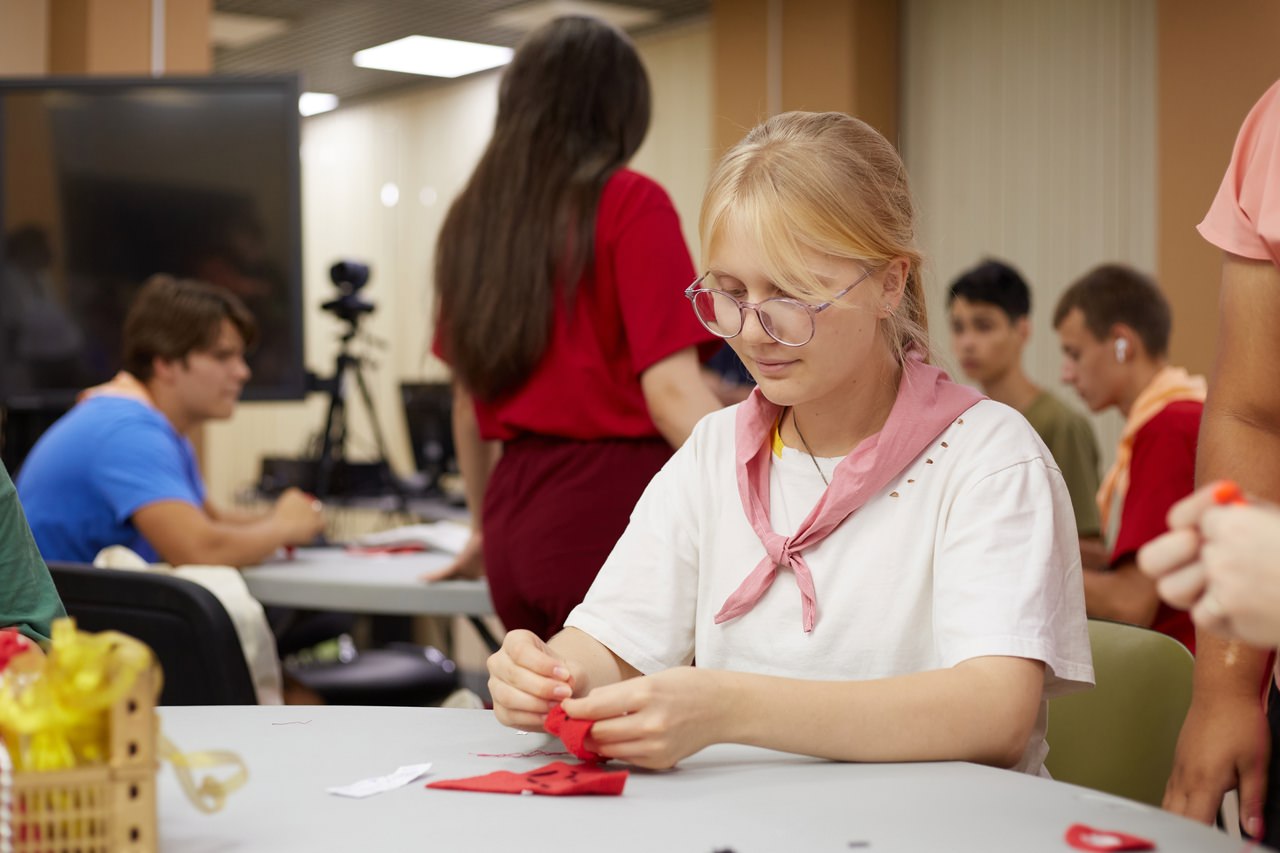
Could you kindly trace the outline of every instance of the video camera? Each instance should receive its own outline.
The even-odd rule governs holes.
[[[322,304],[321,308],[354,325],[363,314],[372,312],[375,308],[374,304],[360,298],[357,292],[369,282],[370,270],[369,265],[353,260],[343,260],[334,264],[330,269],[330,279],[338,287],[340,295],[336,298]]]

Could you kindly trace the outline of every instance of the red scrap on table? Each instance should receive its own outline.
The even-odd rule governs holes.
[[[552,762],[542,767],[523,773],[499,771],[479,776],[459,779],[435,781],[427,784],[427,788],[513,794],[528,793],[555,796],[580,795],[621,795],[628,776],[628,771],[610,771],[593,764],[581,765],[570,765],[563,762]]]
[[[533,794],[559,796],[572,795],[620,795],[628,777],[628,771],[610,771],[597,766],[608,759],[587,749],[584,744],[594,721],[571,719],[558,703],[549,713],[545,726],[548,732],[559,737],[573,754],[587,763],[579,765],[571,765],[557,761],[524,773],[498,771],[479,776],[427,783],[427,788],[515,794]]]
[[[1120,853],[1120,851],[1142,851],[1155,849],[1155,844],[1147,839],[1117,831],[1096,829],[1082,824],[1074,824],[1066,830],[1065,839],[1072,848],[1097,853]]]
[[[608,761],[609,759],[590,750],[585,745],[585,741],[593,725],[593,721],[573,719],[567,715],[560,704],[556,704],[548,713],[545,725],[546,731],[560,738],[568,750],[581,760],[594,764]]]

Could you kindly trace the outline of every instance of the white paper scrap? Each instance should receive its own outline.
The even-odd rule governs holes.
[[[335,795],[356,798],[363,798],[405,786],[427,773],[431,767],[431,763],[403,766],[389,775],[361,780],[348,785],[326,788],[327,792]]]
[[[469,525],[447,520],[409,525],[357,536],[354,541],[357,545],[367,547],[391,547],[420,546],[450,554],[459,554],[471,538],[471,529]]]

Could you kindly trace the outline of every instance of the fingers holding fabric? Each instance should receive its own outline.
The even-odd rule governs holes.
[[[641,767],[666,769],[718,739],[720,708],[715,699],[718,672],[680,667],[650,676],[631,679],[596,689],[585,697],[566,701],[563,708],[571,717],[595,720],[587,747],[604,756],[627,761]]]
[[[529,631],[517,630],[507,633],[501,648],[488,659],[489,687],[494,703],[495,715],[503,724],[522,729],[541,730],[547,713],[554,704],[572,695],[573,678],[566,663],[558,658],[543,641]]]

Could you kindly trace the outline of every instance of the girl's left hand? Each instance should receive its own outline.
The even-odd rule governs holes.
[[[592,690],[586,697],[563,700],[563,708],[570,717],[595,721],[586,745],[599,754],[649,769],[668,769],[682,759],[719,740],[725,706],[720,697],[722,686],[719,671],[689,667],[679,667],[648,676],[629,679]]]

